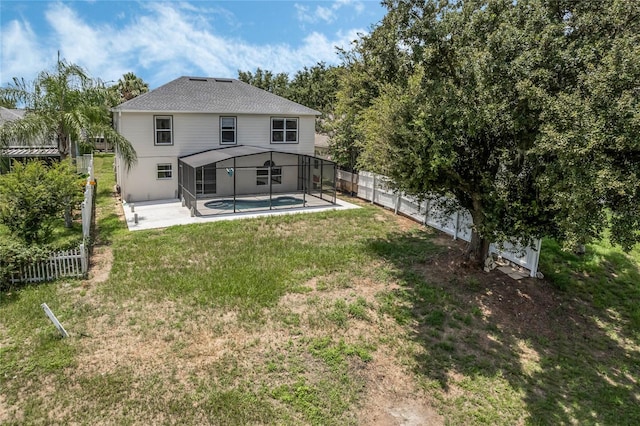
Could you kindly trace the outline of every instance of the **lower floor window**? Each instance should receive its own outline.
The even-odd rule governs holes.
[[[157,164],[157,179],[172,179],[172,164],[168,163],[164,163],[166,164]]]
[[[269,173],[269,168],[271,171],[271,184],[282,184],[282,167],[276,167],[272,161],[266,161],[264,164],[264,168],[259,168],[257,171],[257,179],[256,184],[260,186],[261,185],[268,185]]]

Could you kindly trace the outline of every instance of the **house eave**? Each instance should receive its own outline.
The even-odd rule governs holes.
[[[283,111],[263,111],[259,112],[253,111],[209,111],[187,110],[148,110],[126,109],[111,108],[111,112],[118,113],[135,113],[161,115],[186,114],[202,114],[225,115],[251,115],[274,116],[282,116],[301,117],[305,116],[312,117],[317,117],[323,114],[315,110],[314,113],[282,112]]]

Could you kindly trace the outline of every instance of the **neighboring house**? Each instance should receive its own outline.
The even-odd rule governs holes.
[[[158,88],[121,104],[113,109],[115,129],[130,141],[137,154],[137,163],[128,170],[121,157],[116,156],[116,168],[117,180],[123,199],[130,202],[181,198],[190,207],[195,207],[197,200],[244,195],[301,192],[322,197],[332,191],[335,202],[335,163],[314,157],[315,120],[319,112],[234,79],[181,77]]]
[[[0,149],[0,172],[10,170],[12,161],[16,160],[23,162],[27,160],[37,158],[49,163],[60,159],[60,154],[55,139],[45,139],[29,141],[11,141],[5,146]],[[27,112],[23,109],[8,109],[4,107],[0,107],[0,126],[8,122],[19,120],[23,118]]]
[[[315,155],[322,158],[330,159],[329,144],[329,136],[324,134],[316,133],[315,136],[314,147],[315,145]]]
[[[113,152],[114,149],[113,144],[105,140],[104,136],[96,136],[98,137],[93,137],[91,140],[92,147],[94,151],[111,152]]]

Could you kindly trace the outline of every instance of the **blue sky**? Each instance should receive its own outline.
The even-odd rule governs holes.
[[[180,1],[35,1],[0,0],[0,85],[5,86],[14,76],[33,80],[39,71],[52,68],[60,51],[61,57],[86,69],[91,76],[107,82],[119,79],[125,72],[134,72],[154,88],[182,75],[199,76],[236,77],[238,69],[254,71],[257,67],[276,72],[285,72],[292,76],[296,71],[323,61],[330,65],[340,63],[335,46],[347,48],[359,33],[366,33],[384,17],[385,11],[378,0],[292,1],[206,1],[202,0]]]

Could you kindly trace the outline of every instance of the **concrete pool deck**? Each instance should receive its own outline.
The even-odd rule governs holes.
[[[275,215],[279,215],[303,213],[313,213],[332,210],[347,210],[361,207],[337,198],[335,205],[331,204],[322,206],[290,208],[285,209],[253,211],[242,213],[233,213],[204,216],[192,216],[188,208],[183,206],[180,200],[176,199],[130,203],[123,202],[122,206],[129,231],[163,228],[179,225],[251,218]],[[138,224],[135,223],[135,214],[137,214]]]

